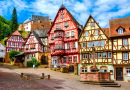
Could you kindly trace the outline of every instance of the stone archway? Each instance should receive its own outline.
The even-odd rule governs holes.
[[[48,58],[46,54],[44,53],[39,53],[39,61],[41,64],[42,65],[48,64]]]

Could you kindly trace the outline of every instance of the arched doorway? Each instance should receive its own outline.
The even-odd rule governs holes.
[[[69,70],[67,70],[71,73],[74,73],[74,67],[75,66],[71,65],[69,66]]]
[[[41,65],[49,64],[48,63],[48,57],[43,55],[41,57]]]

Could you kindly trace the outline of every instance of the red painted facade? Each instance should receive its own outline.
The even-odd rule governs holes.
[[[57,65],[58,64],[62,64],[60,65],[64,64],[66,65],[75,63],[79,63],[79,48],[78,43],[77,39],[78,41],[78,36],[81,30],[79,29],[78,24],[80,27],[80,25],[74,18],[68,10],[63,6],[62,5],[58,12],[51,27],[49,32],[48,33],[49,37],[50,53],[51,51],[52,64],[55,68]]]

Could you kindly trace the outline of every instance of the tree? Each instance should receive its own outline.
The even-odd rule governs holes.
[[[14,7],[11,20],[11,33],[15,32],[16,31],[18,27],[17,16],[16,8]]]
[[[5,40],[9,39],[7,38],[9,37],[6,37],[2,40],[4,45],[5,45]]]
[[[28,60],[27,67],[33,67],[33,64],[35,64],[35,67],[38,67],[40,64],[37,60],[36,58],[32,58],[31,62],[30,60],[29,62]]]
[[[11,61],[14,61],[15,57],[15,55],[19,54],[20,52],[21,51],[11,50],[9,53],[9,59],[10,57]]]

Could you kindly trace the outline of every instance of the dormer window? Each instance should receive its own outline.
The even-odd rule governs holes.
[[[118,34],[123,34],[123,28],[120,27],[118,30]]]

